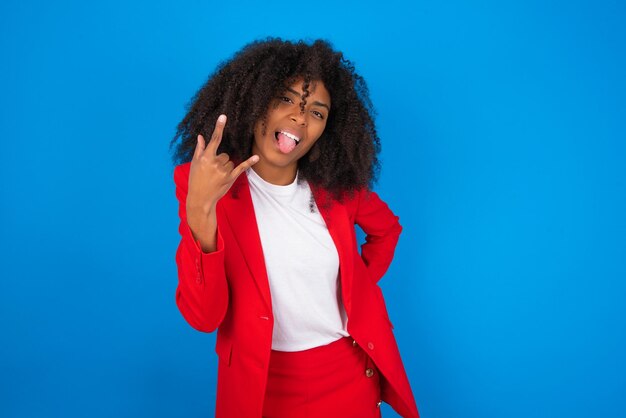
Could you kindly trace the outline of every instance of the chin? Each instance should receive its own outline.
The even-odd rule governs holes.
[[[265,160],[275,166],[280,167],[286,168],[295,163],[300,159],[298,158],[294,158],[290,156],[284,155],[279,155],[276,157],[265,158],[267,159]]]

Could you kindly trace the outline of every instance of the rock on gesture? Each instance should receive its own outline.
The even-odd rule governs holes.
[[[192,215],[207,215],[214,208],[218,201],[230,188],[239,175],[258,161],[259,157],[254,155],[236,167],[226,153],[216,154],[221,141],[226,119],[226,115],[220,115],[210,140],[206,144],[203,136],[198,134],[197,143],[190,167],[187,201],[186,202],[188,219]]]

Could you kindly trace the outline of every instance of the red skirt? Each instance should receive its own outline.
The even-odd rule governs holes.
[[[372,360],[349,336],[327,345],[297,352],[271,351],[268,380],[263,410],[263,418],[380,418],[380,376]]]

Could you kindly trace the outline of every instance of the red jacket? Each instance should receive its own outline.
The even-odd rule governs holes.
[[[269,284],[260,239],[246,174],[240,175],[229,191],[217,204],[217,251],[208,254],[201,251],[186,222],[186,202],[190,163],[175,167],[174,176],[179,207],[181,241],[176,254],[179,281],[176,294],[178,308],[188,323],[198,331],[211,332],[217,329],[216,350],[219,357],[216,414],[216,418],[261,418],[272,340],[273,317]],[[398,219],[373,191],[362,190],[352,199],[326,206],[322,202],[330,195],[322,189],[312,187],[313,194],[339,254],[343,302],[348,316],[348,332],[373,360],[382,375],[382,399],[389,404],[403,417],[418,417],[417,409],[392,330],[381,291],[377,284],[391,263],[401,228]],[[358,252],[354,224],[360,225],[366,235],[366,241]]]

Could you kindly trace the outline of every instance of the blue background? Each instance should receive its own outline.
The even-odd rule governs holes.
[[[1,142],[0,269],[0,417],[207,417],[213,414],[217,360],[213,352],[214,336],[191,330],[177,311],[173,298],[177,280],[174,258],[178,221],[168,144],[190,98],[218,64],[254,38],[271,35],[289,38],[327,38],[351,59],[368,82],[378,113],[377,124],[383,144],[383,171],[376,189],[400,217],[404,230],[392,268],[381,282],[422,417],[626,417],[626,144],[626,5],[617,1],[440,1],[364,3],[239,2],[235,5],[194,1],[177,5],[169,1],[39,2],[12,0],[0,5],[0,136]]]

